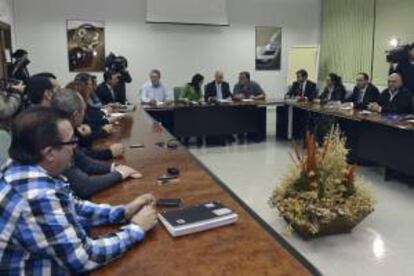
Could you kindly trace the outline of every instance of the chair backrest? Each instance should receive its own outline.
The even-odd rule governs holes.
[[[179,99],[180,95],[184,88],[185,87],[175,87],[173,88],[174,96],[174,100],[177,101]]]
[[[8,158],[8,150],[10,146],[11,140],[10,134],[6,131],[4,130],[0,130],[0,165],[2,165]]]

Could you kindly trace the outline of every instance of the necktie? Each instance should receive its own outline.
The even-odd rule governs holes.
[[[303,88],[303,84],[300,84],[299,87],[299,91],[298,95],[301,97],[305,96],[304,95],[303,91],[304,93]]]
[[[362,103],[363,102],[364,94],[362,93],[364,93],[361,89],[359,95],[358,103]]]

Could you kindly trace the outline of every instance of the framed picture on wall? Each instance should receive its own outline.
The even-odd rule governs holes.
[[[105,63],[105,25],[104,21],[69,20],[67,20],[67,41],[69,65],[69,72],[95,72],[104,71]]]
[[[268,26],[257,26],[255,36],[256,34],[256,57],[255,55],[256,70],[280,70],[281,66],[282,37],[282,28],[278,27]]]

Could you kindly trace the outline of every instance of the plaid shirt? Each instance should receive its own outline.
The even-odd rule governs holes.
[[[144,238],[144,233],[140,227],[130,224],[121,228],[118,232],[94,239],[87,235],[86,228],[93,226],[121,223],[125,221],[125,206],[98,205],[87,201],[81,201],[73,197],[66,183],[62,179],[50,177],[45,170],[38,166],[24,166],[10,160],[2,169],[0,173],[0,274],[21,275],[62,275],[89,271],[97,268],[120,256],[134,244]]]

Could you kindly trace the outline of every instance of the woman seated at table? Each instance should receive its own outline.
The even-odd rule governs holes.
[[[179,97],[179,100],[185,102],[199,102],[201,101],[203,96],[202,93],[202,88],[204,80],[204,76],[200,75],[202,74],[196,73],[192,78],[191,82],[185,85],[185,86],[182,90]],[[197,137],[197,146],[201,147],[203,144],[203,138],[201,137]],[[184,137],[183,140],[183,144],[187,146],[189,145],[189,137]]]
[[[330,73],[327,78],[326,80],[326,84],[325,88],[319,98],[321,101],[332,102],[344,102],[345,100],[346,94],[346,90],[342,82],[342,81],[341,77],[334,73]]]
[[[180,100],[190,102],[197,102],[201,101],[203,95],[202,94],[202,87],[204,80],[204,76],[200,75],[202,74],[196,73],[192,78],[191,82],[185,85],[185,86],[181,92],[179,98]]]

